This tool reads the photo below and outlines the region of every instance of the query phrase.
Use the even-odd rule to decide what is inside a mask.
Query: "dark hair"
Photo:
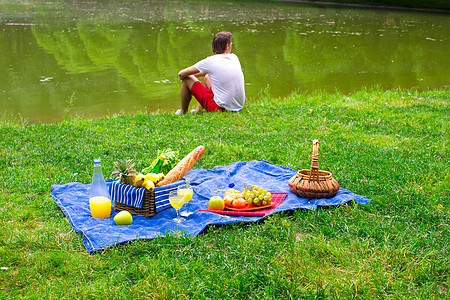
[[[230,32],[227,32],[223,31],[218,33],[214,36],[212,43],[212,52],[215,54],[220,54],[224,53],[226,49],[226,45],[231,43],[232,35]]]

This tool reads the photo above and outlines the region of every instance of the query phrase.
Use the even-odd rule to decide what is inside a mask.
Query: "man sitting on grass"
[[[232,41],[232,34],[228,32],[219,32],[214,37],[212,43],[212,52],[215,54],[206,58],[187,68],[180,71],[178,75],[182,83],[181,88],[181,109],[177,110],[177,114],[185,114],[188,110],[189,104],[193,94],[199,103],[197,108],[192,112],[198,112],[203,108],[210,112],[219,110],[222,111],[237,111],[241,110],[245,102],[244,78],[241,66],[237,56],[231,53]],[[204,85],[196,78],[204,76]]]

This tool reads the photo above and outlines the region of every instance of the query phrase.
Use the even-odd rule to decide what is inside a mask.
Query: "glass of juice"
[[[193,188],[187,183],[184,184],[177,187],[177,193],[179,196],[183,196],[185,200],[185,204],[187,207],[188,202],[192,199],[193,195]],[[187,217],[192,214],[192,212],[188,212],[187,210],[183,212],[182,211],[180,215],[184,217]]]
[[[90,198],[89,203],[90,201],[90,210],[93,218],[109,218],[111,213],[111,201],[108,197],[104,196],[95,196]]]
[[[185,199],[183,196],[179,196],[177,192],[177,190],[174,190],[169,193],[169,201],[172,207],[175,208],[177,215],[177,217],[172,220],[178,223],[180,223],[185,221],[185,219],[180,217],[179,212],[181,208],[184,204],[185,203]]]

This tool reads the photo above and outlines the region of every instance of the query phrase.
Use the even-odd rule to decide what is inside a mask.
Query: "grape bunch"
[[[271,203],[271,193],[264,189],[255,185],[250,187],[245,186],[243,192],[244,198],[250,206],[261,206],[270,205]]]

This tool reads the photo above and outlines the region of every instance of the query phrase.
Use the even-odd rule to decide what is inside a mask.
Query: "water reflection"
[[[91,117],[120,112],[175,110],[179,103],[179,83],[176,75],[178,71],[211,54],[210,46],[212,35],[223,29],[233,32],[233,50],[240,58],[247,84],[246,92],[251,99],[269,84],[271,96],[280,97],[290,94],[293,90],[312,91],[317,89],[330,91],[339,90],[345,93],[376,85],[386,89],[401,87],[423,89],[441,88],[448,85],[450,76],[448,32],[450,28],[447,14],[314,6],[291,3],[200,1],[55,1],[20,5],[0,4],[0,50],[2,54],[0,66],[4,71],[0,76],[0,111],[19,113],[33,121],[52,121],[61,119],[71,97],[74,101],[71,113]]]

